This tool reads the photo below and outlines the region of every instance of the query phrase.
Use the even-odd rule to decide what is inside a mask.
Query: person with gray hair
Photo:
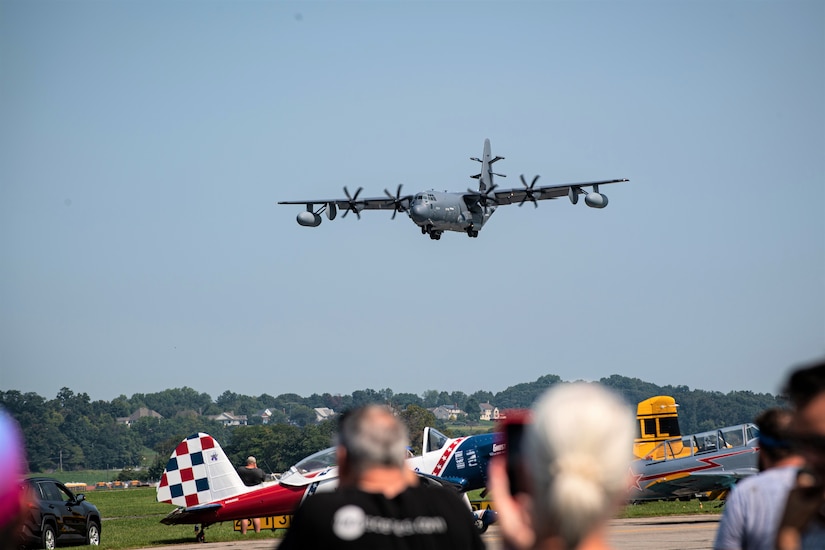
[[[446,487],[425,485],[405,463],[409,441],[405,426],[387,407],[370,405],[344,414],[340,421],[336,450],[340,484],[335,491],[318,493],[306,498],[296,512],[286,535],[279,546],[279,550],[304,549],[389,549],[396,548],[430,550],[479,549],[484,547],[469,509],[454,490]]]
[[[523,435],[523,461],[525,489],[512,495],[504,454],[491,459],[488,474],[489,486],[498,515],[498,522],[506,547],[514,549],[593,550],[608,548],[606,533],[607,522],[626,498],[635,432],[635,418],[631,409],[620,397],[599,384],[578,382],[557,384],[545,392],[532,407],[529,421]]]

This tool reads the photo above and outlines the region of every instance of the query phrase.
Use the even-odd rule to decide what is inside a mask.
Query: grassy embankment
[[[88,500],[98,506],[103,518],[101,547],[105,549],[129,549],[188,543],[194,542],[194,526],[165,526],[159,522],[174,506],[156,502],[154,488],[144,487],[132,489],[95,490],[87,493]],[[713,513],[721,511],[718,502],[701,502],[694,500],[686,502],[660,502],[632,505],[625,508],[619,517],[643,517],[699,513]],[[206,531],[206,542],[238,541],[241,536],[234,528],[232,521],[211,526]],[[283,536],[281,531],[263,531],[257,534],[251,531],[246,535],[247,539],[258,538],[263,539]],[[470,497],[477,498],[477,492],[473,492]]]

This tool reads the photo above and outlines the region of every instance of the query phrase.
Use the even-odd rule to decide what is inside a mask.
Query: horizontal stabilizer
[[[161,520],[161,523],[167,525],[173,525],[199,523],[201,519],[201,515],[203,511],[220,508],[222,505],[217,503],[210,504],[188,508],[177,508],[171,512]],[[197,521],[192,522],[192,518],[197,518]]]

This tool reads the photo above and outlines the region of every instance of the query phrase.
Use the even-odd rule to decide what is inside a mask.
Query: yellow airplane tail
[[[667,449],[667,458],[680,457],[685,449],[680,438],[681,434],[678,419],[677,405],[674,398],[670,396],[655,396],[640,402],[637,407],[637,420],[639,424],[639,431],[634,443],[634,453],[637,458],[654,459],[664,460]],[[668,446],[661,444],[666,441],[671,441]]]

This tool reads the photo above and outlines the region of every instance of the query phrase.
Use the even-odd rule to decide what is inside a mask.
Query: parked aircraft
[[[759,429],[753,424],[748,423],[663,441],[646,456],[633,462],[631,466],[631,473],[634,483],[630,496],[631,501],[655,500],[693,497],[704,493],[729,489],[740,479],[758,472],[757,462],[759,449],[758,443]]]
[[[295,464],[277,482],[267,483],[259,487],[246,487],[218,443],[209,434],[197,433],[183,440],[174,451],[167,464],[157,489],[157,500],[179,506],[160,521],[165,524],[200,524],[202,528],[196,532],[198,540],[204,541],[203,528],[215,523],[257,517],[291,514],[306,497],[318,492],[330,491],[337,487],[338,477],[334,447],[320,451]],[[450,439],[433,428],[424,428],[423,455],[409,458],[407,462],[425,483],[451,484],[462,492],[485,487],[488,458],[504,450],[496,441],[494,433]],[[492,516],[477,516],[477,525],[483,529]]]
[[[599,185],[630,181],[626,179],[617,179],[552,185],[536,187],[538,175],[533,178],[530,184],[521,176],[522,187],[501,190],[494,182],[494,176],[505,177],[492,171],[492,165],[505,157],[492,156],[490,140],[485,138],[482,158],[470,157],[481,164],[481,172],[471,177],[479,180],[478,190],[469,189],[465,192],[440,192],[432,190],[417,193],[413,195],[401,195],[402,185],[398,185],[395,195],[385,189],[385,197],[359,198],[362,186],[351,195],[347,187],[343,188],[346,198],[291,201],[282,201],[277,204],[306,205],[306,210],[298,214],[297,221],[300,226],[317,227],[322,221],[320,214],[325,212],[329,220],[334,220],[339,209],[344,210],[343,217],[352,211],[359,220],[363,210],[392,210],[392,219],[400,212],[405,212],[420,229],[432,239],[439,240],[444,231],[463,232],[473,239],[499,206],[517,203],[520,207],[529,201],[537,208],[539,200],[547,200],[567,196],[573,205],[577,204],[580,193],[585,195],[585,204],[593,208],[604,208],[608,203],[607,196],[600,192]],[[591,187],[589,193],[583,190]]]
[[[293,466],[276,482],[270,482],[258,487],[246,487],[216,440],[207,434],[199,433],[186,438],[176,448],[166,466],[157,489],[157,500],[180,506],[160,521],[165,524],[199,524],[204,528],[215,523],[256,517],[290,515],[305,498],[317,492],[330,491],[337,487],[338,476],[334,448],[329,448],[309,456]],[[758,429],[754,424],[744,424],[701,433],[666,439],[633,463],[630,468],[634,483],[629,500],[634,501],[686,498],[711,491],[729,488],[740,478],[757,473]],[[462,492],[485,488],[489,458],[503,452],[505,447],[497,434],[485,434],[451,439],[430,427],[424,429],[422,455],[408,458],[407,464],[427,483],[451,484]],[[483,530],[494,518],[494,514],[477,515],[477,525]],[[640,414],[640,423],[657,416]],[[204,531],[200,528],[197,536],[202,542]],[[655,431],[662,435],[661,424]]]

